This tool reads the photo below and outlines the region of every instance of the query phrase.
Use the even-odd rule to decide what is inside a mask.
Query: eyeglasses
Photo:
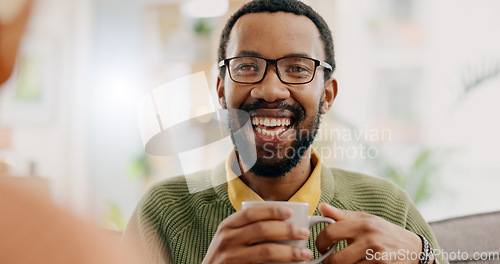
[[[297,56],[285,57],[274,60],[251,56],[246,56],[242,57],[235,57],[226,59],[219,62],[219,67],[226,67],[228,70],[230,78],[236,83],[252,84],[261,82],[265,77],[269,65],[274,65],[276,68],[278,77],[284,84],[305,84],[311,82],[314,78],[317,66],[322,66],[327,70],[332,71],[332,66],[325,62],[310,58]]]

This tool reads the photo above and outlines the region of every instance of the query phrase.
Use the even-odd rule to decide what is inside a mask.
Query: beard
[[[291,111],[294,115],[293,125],[289,129],[295,129],[294,136],[289,146],[275,146],[269,143],[265,144],[261,147],[255,145],[255,140],[253,132],[249,136],[245,138],[246,142],[238,142],[238,148],[233,133],[230,133],[232,141],[242,165],[248,165],[246,161],[253,160],[249,153],[256,153],[247,149],[250,146],[256,146],[257,157],[255,163],[245,167],[249,167],[248,171],[260,177],[267,178],[279,178],[284,176],[298,165],[306,151],[312,144],[318,131],[321,118],[321,108],[324,102],[323,100],[320,101],[316,114],[307,121],[304,109],[297,105],[292,105],[281,102],[277,104],[270,104],[260,100],[254,103],[246,105],[240,108],[247,113],[252,110],[263,109],[278,109]],[[228,115],[228,123],[230,131],[236,131],[241,127],[244,122],[240,117],[232,115]],[[284,154],[279,151],[284,149]]]

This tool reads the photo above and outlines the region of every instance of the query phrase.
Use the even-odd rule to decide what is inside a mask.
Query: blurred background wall
[[[143,95],[166,83],[202,70],[213,92],[215,86],[216,54],[221,27],[230,14],[247,1],[240,0],[186,1],[172,0],[37,0],[19,57],[17,71],[0,92],[0,158],[5,170],[19,177],[41,177],[49,181],[53,198],[58,203],[83,216],[89,217],[108,227],[122,228],[143,192],[153,182],[182,173],[178,156],[154,157],[145,154],[139,133],[137,104]],[[427,219],[432,220],[472,213],[499,210],[500,162],[500,124],[498,120],[500,91],[500,38],[496,31],[500,25],[500,1],[492,0],[307,0],[330,24],[335,42],[337,69],[334,75],[339,83],[339,93],[333,110],[323,117],[323,123],[315,145],[327,164],[391,179],[407,190]],[[189,105],[193,114],[205,111],[200,107],[207,99],[186,88],[176,100]],[[209,158],[226,156],[230,147],[210,151],[198,159],[207,169],[213,165]]]

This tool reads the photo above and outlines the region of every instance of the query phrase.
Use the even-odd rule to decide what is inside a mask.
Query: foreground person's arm
[[[119,250],[119,238],[80,219],[69,212],[54,205],[49,198],[34,194],[28,190],[19,186],[0,181],[0,207],[2,211],[0,218],[0,263],[8,263],[12,264],[21,263],[80,264],[129,264],[142,263],[129,252]]]

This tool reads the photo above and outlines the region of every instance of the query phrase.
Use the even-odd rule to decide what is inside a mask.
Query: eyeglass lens
[[[311,59],[299,57],[288,57],[277,60],[277,69],[279,78],[284,82],[289,83],[305,83],[311,81],[314,76],[315,70],[315,61]],[[253,83],[261,81],[266,71],[266,60],[261,58],[253,57],[241,57],[239,58],[235,58],[229,61],[229,71],[232,79],[237,82],[249,83]]]

